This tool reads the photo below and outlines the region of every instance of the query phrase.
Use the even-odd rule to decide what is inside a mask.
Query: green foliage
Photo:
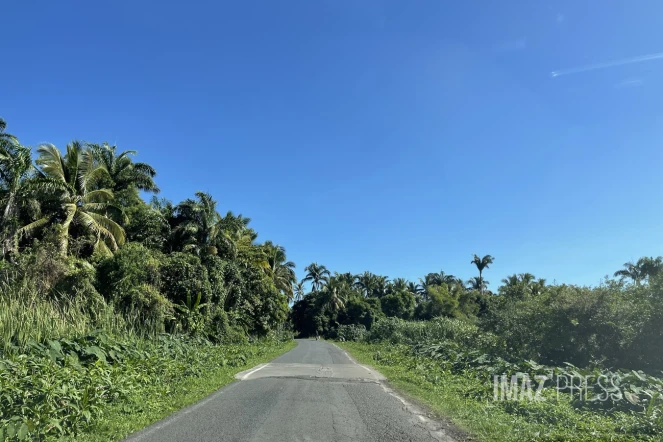
[[[167,220],[161,212],[152,208],[141,201],[141,203],[127,209],[128,222],[125,228],[127,241],[139,243],[150,249],[157,250],[163,250],[168,241],[171,231]]]
[[[30,340],[24,352],[0,355],[0,440],[34,440],[53,439],[64,436],[80,436],[82,432],[97,430],[96,424],[104,418],[105,411],[111,403],[123,411],[117,418],[140,415],[149,404],[145,402],[145,394],[154,396],[151,386],[158,386],[160,401],[168,400],[168,391],[177,391],[181,383],[193,378],[204,377],[221,367],[241,367],[256,356],[284,347],[281,341],[275,340],[252,344],[215,346],[206,341],[163,335],[153,341],[130,339],[119,340],[99,331],[76,339],[51,339],[42,344]]]
[[[352,325],[340,325],[337,329],[335,338],[341,341],[360,341],[364,339],[366,334],[366,329],[364,325],[350,324]]]
[[[353,297],[347,301],[344,308],[338,315],[338,320],[339,324],[348,325],[360,325],[369,330],[375,322],[375,321],[384,316],[381,309],[381,303],[379,299],[374,298],[368,299],[357,297]]]
[[[649,285],[626,285],[613,281],[608,281],[596,288],[569,286],[550,286],[535,296],[510,296],[494,300],[486,315],[481,320],[482,327],[500,336],[504,355],[512,355],[556,365],[569,362],[579,366],[607,366],[651,370],[663,368],[663,360],[660,336],[663,331],[661,312],[663,305],[663,288],[659,278],[654,278]]]
[[[139,191],[158,192],[155,170],[147,164],[132,161],[136,151],[117,151],[115,145],[73,142],[63,151],[50,144],[39,145],[34,165],[29,148],[21,146],[16,138],[4,132],[4,121],[0,121],[0,305],[0,439],[37,439],[75,434],[91,425],[103,411],[129,397],[140,398],[147,385],[164,385],[166,390],[185,377],[200,376],[204,369],[218,372],[219,367],[240,365],[251,360],[257,337],[292,338],[283,326],[288,312],[288,300],[293,297],[294,263],[287,260],[285,248],[269,242],[256,244],[257,233],[249,227],[250,218],[228,212],[221,217],[211,194],[201,192],[177,205],[165,199],[144,203]],[[168,399],[167,390],[152,392]],[[212,346],[205,338],[225,347]],[[163,337],[165,331],[178,337]]]
[[[110,301],[125,313],[137,315],[150,331],[156,334],[165,330],[165,321],[172,316],[173,311],[172,302],[164,297],[158,290],[161,284],[160,269],[162,256],[139,243],[128,243],[117,252],[117,253],[101,262],[99,266],[99,278],[98,287],[106,299]]]
[[[160,274],[162,291],[166,298],[176,304],[180,304],[186,301],[188,296],[197,295],[200,293],[203,302],[208,302],[211,297],[211,290],[207,270],[202,264],[200,260],[197,256],[186,253],[177,252],[169,255],[163,260],[159,270]]]
[[[414,296],[406,291],[400,291],[388,294],[380,298],[381,308],[385,315],[405,319],[410,319],[413,317],[415,305],[415,300]]]
[[[600,440],[625,442],[630,441],[658,441],[663,431],[661,405],[635,408],[628,400],[619,401],[619,409],[596,408],[588,402],[580,403],[571,396],[563,393],[557,396],[551,388],[543,392],[544,401],[495,401],[491,373],[506,370],[522,370],[528,373],[547,368],[531,362],[523,361],[517,365],[498,359],[491,359],[451,341],[424,341],[417,347],[407,344],[346,342],[340,344],[362,363],[374,366],[389,379],[390,384],[457,423],[477,440],[515,442],[546,441],[590,442]],[[628,392],[646,385],[645,390],[658,391],[661,379],[644,378],[643,373],[631,373],[625,376],[622,391]],[[558,374],[584,372],[576,368],[567,366],[556,368]]]

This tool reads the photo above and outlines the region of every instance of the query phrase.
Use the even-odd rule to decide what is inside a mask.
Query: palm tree
[[[101,145],[95,144],[88,145],[96,160],[107,170],[112,183],[112,191],[117,192],[132,188],[155,193],[160,191],[153,179],[156,175],[156,171],[149,165],[145,163],[134,163],[130,156],[137,155],[136,151],[129,150],[123,152],[118,155],[116,152],[116,146],[111,146],[105,143]]]
[[[372,273],[366,270],[364,273],[355,277],[355,281],[354,286],[362,292],[365,297],[373,296],[372,295],[376,289],[376,283],[377,277]]]
[[[294,297],[294,289],[293,287],[296,282],[295,267],[295,263],[291,261],[287,261],[285,248],[283,246],[275,245],[270,241],[267,241],[263,246],[267,254],[269,268],[268,273],[276,288],[282,293],[286,295],[288,302],[292,301]]]
[[[642,274],[649,280],[653,277],[657,275],[663,268],[663,257],[660,256],[656,258],[650,257],[643,257],[638,260],[637,265],[641,270]]]
[[[397,292],[408,291],[408,281],[403,278],[397,278],[392,281],[389,292]]]
[[[441,285],[442,282],[440,278],[440,274],[438,273],[433,273],[435,272],[426,274],[423,280],[420,280],[424,288],[437,285]]]
[[[305,286],[303,281],[297,282],[294,288],[294,300],[297,301],[301,300],[304,298],[306,291]]]
[[[473,260],[470,262],[475,265],[479,271],[479,278],[483,281],[482,273],[484,269],[489,268],[489,265],[494,262],[494,258],[490,255],[486,255],[482,258],[475,254],[474,255]],[[483,296],[483,288],[486,284],[480,284],[481,288],[480,292]]]
[[[386,276],[377,276],[375,280],[375,289],[373,295],[379,298],[387,294],[389,283],[389,278]]]
[[[648,280],[659,273],[663,268],[663,257],[656,257],[658,258],[648,257],[641,257],[636,263],[630,262],[630,261],[624,264],[624,269],[619,270],[614,273],[614,277],[620,277],[621,280],[628,278],[632,280],[636,285],[640,285],[644,280]]]
[[[336,313],[345,307],[346,294],[349,288],[345,282],[334,278],[332,278],[324,287],[321,292],[321,296],[320,301],[323,308],[329,309],[329,312]]]
[[[205,255],[217,255],[217,249],[216,244],[221,231],[220,226],[221,217],[216,210],[216,206],[217,202],[213,200],[212,196],[208,193],[198,191],[196,194],[197,199],[186,199],[175,207],[175,221],[176,225],[172,232],[178,237],[182,250],[192,252],[200,256]]]
[[[512,296],[516,296],[522,299],[525,296],[540,295],[545,289],[546,280],[541,278],[537,280],[533,274],[529,273],[512,274],[506,278],[502,279],[503,287],[500,287],[500,292],[508,293]]]
[[[14,144],[18,144],[18,139],[14,136],[5,132],[6,127],[6,123],[4,119],[0,118],[0,145],[4,145],[5,143]]]
[[[29,200],[26,190],[26,180],[33,167],[29,148],[21,146],[10,136],[3,136],[2,129],[3,120],[0,120],[0,206],[2,210],[3,216],[0,220],[0,232],[2,244],[2,258],[13,249],[15,235],[18,228],[18,221],[17,217],[19,208],[25,205]]]
[[[440,271],[437,275],[437,280],[440,284],[444,284],[451,285],[455,284],[458,280],[455,276],[450,274],[446,274],[444,271]]]
[[[349,286],[347,287],[352,287],[354,283],[355,279],[355,275],[354,275],[350,272],[341,273],[335,272],[333,277],[343,282]]]
[[[314,262],[305,268],[306,274],[302,281],[305,282],[311,282],[313,292],[314,291],[319,291],[328,281],[331,274],[329,270],[323,265],[320,265]]]
[[[407,290],[411,293],[415,295],[419,295],[423,293],[423,289],[420,284],[413,282],[408,282],[407,286]]]
[[[482,295],[484,291],[486,288],[487,290],[487,284],[488,286],[489,282],[484,280],[480,277],[473,277],[469,279],[467,283],[470,290],[474,290],[479,291]]]
[[[96,236],[95,249],[101,248],[115,250],[125,241],[125,233],[121,226],[109,216],[124,219],[124,215],[121,209],[113,204],[113,192],[109,189],[95,189],[95,184],[107,177],[106,169],[96,164],[92,155],[78,142],[72,142],[67,148],[67,152],[64,158],[54,145],[48,144],[40,145],[37,150],[39,156],[36,162],[38,169],[38,177],[31,185],[34,191],[42,193],[45,198],[55,203],[58,208],[55,212],[47,215],[19,229],[19,235],[29,235],[35,230],[55,221],[59,226],[58,240],[60,252],[64,257],[67,253],[71,225],[77,225]]]
[[[619,277],[622,281],[627,278],[630,278],[636,285],[640,285],[642,281],[646,276],[643,272],[643,270],[640,266],[629,261],[624,264],[624,269],[619,270],[614,273],[614,277]]]
[[[254,230],[248,227],[251,219],[240,214],[235,216],[230,210],[224,215],[219,222],[219,233],[218,240],[219,254],[234,259],[241,250],[240,249],[249,247],[257,236]]]

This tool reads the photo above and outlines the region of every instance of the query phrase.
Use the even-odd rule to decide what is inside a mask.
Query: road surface
[[[129,437],[126,442],[182,442],[245,441],[249,442],[268,441],[283,442],[298,441],[333,442],[358,441],[438,441],[453,442],[444,425],[428,419],[420,410],[397,395],[381,382],[384,378],[380,373],[355,362],[341,349],[325,341],[298,340],[298,346],[267,364],[262,364],[237,375],[238,381],[225,387],[203,400]]]

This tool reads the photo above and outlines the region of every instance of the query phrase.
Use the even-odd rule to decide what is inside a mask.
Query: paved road
[[[323,341],[299,340],[296,348],[266,364],[260,365],[237,375],[238,381],[223,388],[202,401],[167,418],[130,437],[125,441],[150,442],[274,441],[278,442],[301,441],[378,441],[382,442],[401,441],[454,441],[439,424],[426,418],[417,408],[409,404],[381,383],[382,375],[351,360],[343,350]]]

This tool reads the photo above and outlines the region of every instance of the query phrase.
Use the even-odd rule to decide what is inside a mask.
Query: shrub
[[[224,306],[228,291],[226,287],[225,276],[226,278],[226,269],[228,262],[223,260],[217,256],[211,255],[203,259],[203,264],[207,270],[211,293],[211,304]]]
[[[356,325],[355,323],[350,325],[339,325],[337,329],[336,335],[336,339],[343,341],[359,341],[363,340],[366,334],[366,327],[362,324]]]
[[[211,295],[211,289],[208,277],[208,273],[198,257],[189,253],[176,252],[167,256],[160,267],[161,283],[161,288],[164,295],[175,304],[180,305],[187,302],[187,296],[196,297],[201,293],[201,302],[206,303],[210,301]]]
[[[344,309],[339,312],[337,320],[341,324],[351,325],[352,324],[360,324],[369,331],[375,321],[384,316],[380,307],[380,300],[376,298],[367,299],[361,298],[351,298],[346,303]]]
[[[415,305],[415,298],[411,293],[403,291],[393,293],[383,296],[380,300],[382,311],[386,316],[395,317],[403,319],[411,319],[414,313]]]
[[[167,221],[159,211],[152,208],[140,200],[140,203],[130,208],[127,213],[129,221],[125,228],[127,241],[139,243],[150,249],[161,251],[170,234],[170,227]]]
[[[457,341],[462,346],[486,349],[494,348],[498,343],[495,337],[482,331],[475,325],[465,320],[440,317],[430,321],[405,321],[394,318],[388,318],[378,321],[367,335],[367,341],[384,341],[401,344],[417,344],[423,342],[437,342],[447,340]]]
[[[165,321],[173,315],[172,303],[161,294],[157,288],[160,284],[160,261],[161,255],[138,243],[127,243],[114,255],[101,262],[98,268],[98,286],[104,297],[115,304],[121,312],[134,318],[144,325],[144,331],[148,333],[158,333],[165,330]]]

